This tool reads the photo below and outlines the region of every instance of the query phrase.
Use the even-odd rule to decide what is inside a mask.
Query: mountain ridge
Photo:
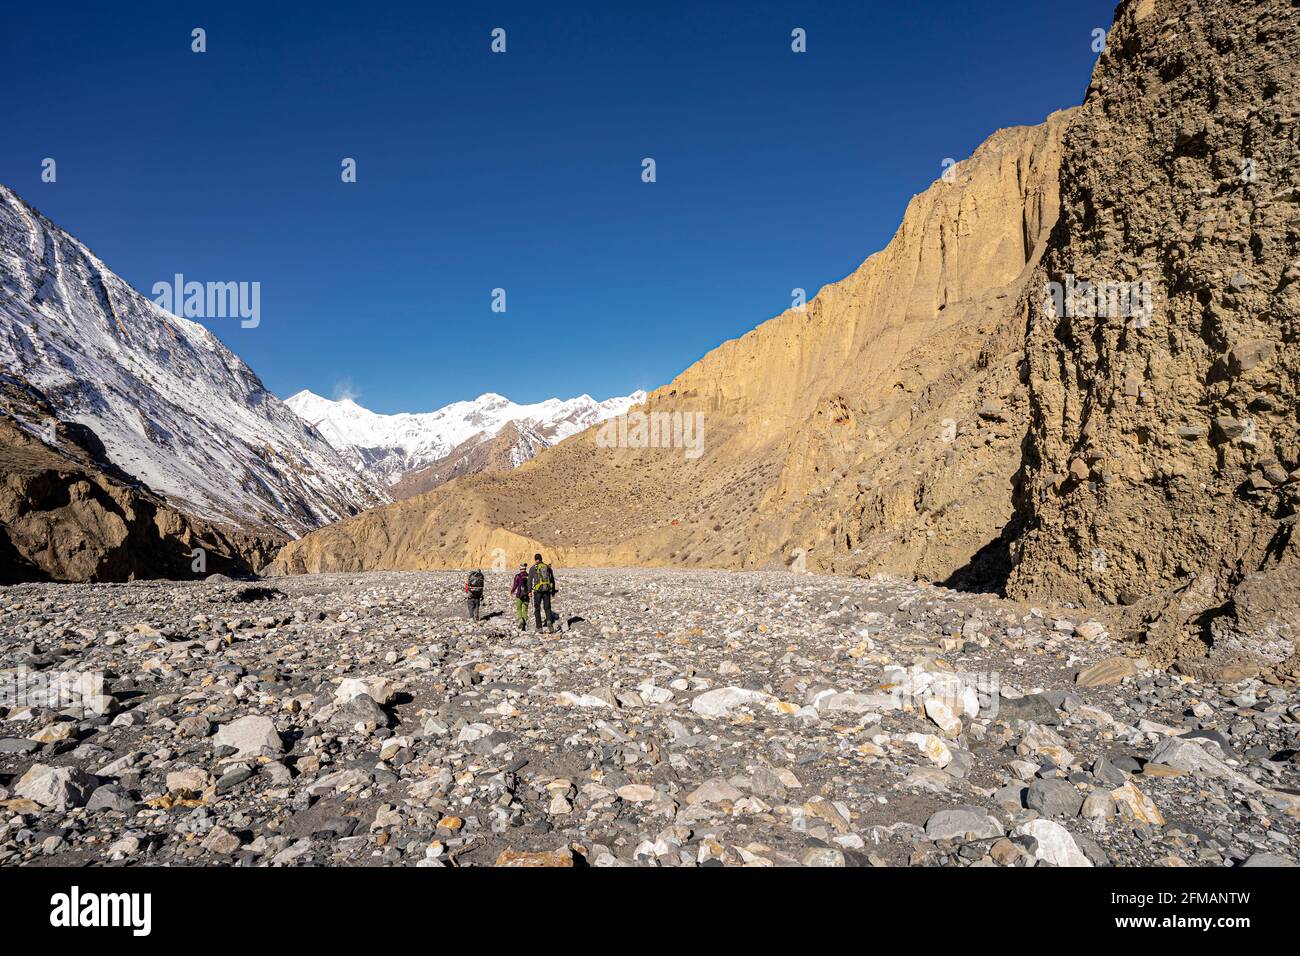
[[[290,537],[383,501],[324,440],[312,435],[295,415],[265,388],[254,372],[202,324],[166,312],[120,278],[79,241],[47,219],[6,186],[0,185],[0,365],[42,394],[56,418],[91,429],[103,445],[107,459],[184,512],[206,521]],[[52,422],[31,422],[16,418],[38,438]]]
[[[643,391],[598,402],[586,394],[570,399],[553,398],[529,404],[518,404],[492,391],[471,400],[454,402],[429,412],[384,414],[371,411],[350,398],[330,400],[304,389],[285,399],[285,403],[349,461],[355,469],[383,488],[411,487],[412,483],[430,485],[431,476],[449,469],[447,459],[467,455],[475,445],[495,440],[509,423],[524,427],[529,432],[529,441],[517,435],[516,445],[525,461],[540,449],[562,440],[592,424],[621,413],[645,399]]]

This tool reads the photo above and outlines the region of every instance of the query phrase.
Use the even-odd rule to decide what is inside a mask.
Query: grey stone
[[[828,847],[813,847],[804,852],[800,860],[801,865],[807,867],[832,867],[841,868],[845,866],[845,857],[842,851]]]
[[[87,812],[110,811],[117,811],[128,812],[139,806],[139,802],[132,798],[128,791],[116,784],[107,784],[98,787],[94,790],[86,804]]]
[[[389,727],[389,715],[369,696],[361,693],[339,707],[330,721],[331,725],[347,731],[359,725],[368,730]]]
[[[255,756],[265,753],[277,755],[283,752],[283,743],[271,718],[259,715],[249,715],[219,727],[215,739],[215,746],[232,748],[236,756]]]
[[[1042,724],[1056,725],[1060,723],[1060,716],[1056,708],[1045,694],[1031,694],[1017,699],[999,697],[997,718],[1005,720],[1022,720]]]
[[[1128,781],[1128,775],[1119,767],[1105,757],[1101,757],[1094,761],[1090,771],[1097,780],[1113,788],[1122,786]]]
[[[972,807],[962,807],[957,809],[940,810],[930,816],[925,825],[926,837],[932,840],[965,840],[969,834],[971,840],[989,840],[1001,837],[1005,834],[1005,829],[1000,822],[985,811]]]
[[[1032,782],[1029,786],[1025,801],[1028,807],[1036,810],[1045,817],[1062,817],[1071,818],[1078,815],[1083,803],[1083,797],[1074,785],[1063,779],[1040,779]]]
[[[40,749],[41,745],[38,741],[25,738],[5,738],[0,740],[0,754],[6,754],[25,755],[30,754]]]

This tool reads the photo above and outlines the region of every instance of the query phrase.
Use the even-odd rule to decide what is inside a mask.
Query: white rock
[[[219,728],[215,738],[215,745],[232,747],[236,749],[236,757],[255,756],[265,751],[278,755],[283,752],[283,744],[272,720],[266,716],[250,715],[236,720]]]
[[[184,791],[200,793],[206,789],[211,782],[211,777],[208,772],[200,768],[190,767],[168,773],[166,777],[166,787],[169,792]]]
[[[363,678],[343,678],[335,692],[334,699],[336,703],[345,703],[360,695],[368,696],[381,706],[391,703],[396,694],[396,687],[389,681],[377,675]]]
[[[14,792],[18,797],[28,799],[48,809],[63,810],[83,806],[97,784],[97,780],[76,767],[53,767],[39,763],[32,766],[18,782]]]
[[[628,784],[617,789],[616,793],[624,801],[635,803],[649,802],[655,800],[657,795],[653,787],[642,784]]]
[[[639,685],[637,689],[645,703],[652,704],[664,703],[673,699],[674,695],[673,691],[667,688],[658,687],[651,682],[647,681]]]
[[[700,716],[709,717],[723,717],[735,708],[748,704],[760,703],[767,700],[769,695],[762,692],[738,687],[725,687],[708,691],[694,698],[691,704],[691,710]]]
[[[943,740],[935,735],[915,733],[908,733],[903,739],[916,745],[919,751],[928,757],[934,765],[940,768],[946,767],[952,760],[952,753]]]
[[[947,702],[937,697],[925,698],[924,707],[926,714],[941,730],[948,738],[957,738],[962,732],[962,722],[956,716]]]
[[[1027,835],[1033,837],[1038,843],[1037,851],[1033,854],[1036,859],[1061,867],[1092,867],[1091,863],[1078,847],[1069,831],[1059,824],[1048,820],[1034,820],[1023,824],[1014,831],[1016,835]]]
[[[819,694],[815,700],[815,707],[819,713],[844,713],[861,714],[873,711],[896,709],[898,701],[890,694],[863,694],[852,692],[832,693]]]
[[[548,813],[553,816],[566,815],[572,811],[572,806],[564,793],[558,792],[553,794],[548,809]]]
[[[688,805],[704,804],[738,800],[744,795],[726,780],[719,777],[708,779],[685,798]]]
[[[559,695],[558,700],[562,705],[590,708],[610,708],[611,704],[607,701],[594,695],[586,694],[574,694],[565,690]]]
[[[1058,767],[1070,767],[1074,762],[1074,756],[1066,747],[1063,739],[1048,727],[1030,722],[1021,743],[1031,754],[1049,756]]]
[[[372,779],[371,774],[356,768],[336,771],[325,775],[306,787],[310,794],[317,795],[337,791],[356,789],[369,785]]]

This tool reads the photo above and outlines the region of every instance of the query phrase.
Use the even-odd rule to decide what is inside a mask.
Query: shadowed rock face
[[[1215,641],[1217,652],[1252,653],[1276,661],[1292,653],[1291,641],[1263,618],[1259,594],[1283,595],[1294,613],[1300,586],[1290,518],[1300,493],[1300,441],[1297,437],[1300,195],[1295,122],[1300,95],[1300,18],[1291,2],[1140,2],[1122,3],[1086,100],[1066,132],[1061,172],[1061,216],[1031,287],[1076,281],[1150,284],[1150,314],[1115,315],[1032,300],[1027,345],[1030,415],[1020,509],[1024,524],[1008,589],[1015,595],[1047,595],[1078,602],[1135,603],[1165,657]],[[1244,580],[1241,621],[1227,600]]]
[[[105,460],[97,437],[87,427],[60,422],[49,445],[20,427],[13,418],[15,412],[35,420],[53,420],[53,410],[38,393],[8,380],[1,383],[0,452],[6,464],[0,486],[0,584],[27,581],[122,581],[140,578],[199,578],[211,573],[242,574],[258,569],[273,556],[281,540],[219,528],[182,514]],[[200,548],[206,553],[201,571],[194,571],[194,550]]]
[[[741,568],[799,563],[810,570],[887,571],[943,579],[962,572],[975,577],[973,558],[998,538],[1012,515],[1011,493],[1028,412],[1020,381],[1026,312],[1022,292],[1056,216],[1059,144],[1070,114],[1056,113],[1040,126],[1002,130],[956,168],[951,182],[940,180],[912,200],[894,240],[847,278],[823,289],[803,310],[791,310],[712,352],[648,398],[641,411],[668,423],[669,447],[610,447],[611,430],[596,427],[561,443],[510,474],[474,476],[325,529],[287,547],[274,567],[281,572],[447,567],[514,559],[540,549],[563,563]],[[675,441],[679,422],[702,422],[702,442]]]

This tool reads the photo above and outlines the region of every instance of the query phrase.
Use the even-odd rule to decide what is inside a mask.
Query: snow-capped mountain
[[[429,413],[377,414],[349,399],[329,400],[305,390],[288,398],[285,403],[349,460],[353,467],[382,487],[394,486],[408,475],[434,467],[454,452],[463,457],[476,445],[494,439],[508,423],[515,425],[519,433],[509,453],[515,466],[533,457],[538,451],[607,418],[623,414],[646,398],[643,391],[598,402],[586,394],[569,400],[550,399],[534,404],[517,404],[496,393],[487,393],[471,401],[456,402]]]
[[[104,445],[109,460],[182,510],[209,520],[298,534],[388,499],[355,472],[341,455],[264,387],[256,375],[204,326],[166,312],[113,273],[83,245],[0,185],[0,369],[39,388],[62,419],[90,427]],[[48,423],[22,422],[29,431],[46,435]]]

